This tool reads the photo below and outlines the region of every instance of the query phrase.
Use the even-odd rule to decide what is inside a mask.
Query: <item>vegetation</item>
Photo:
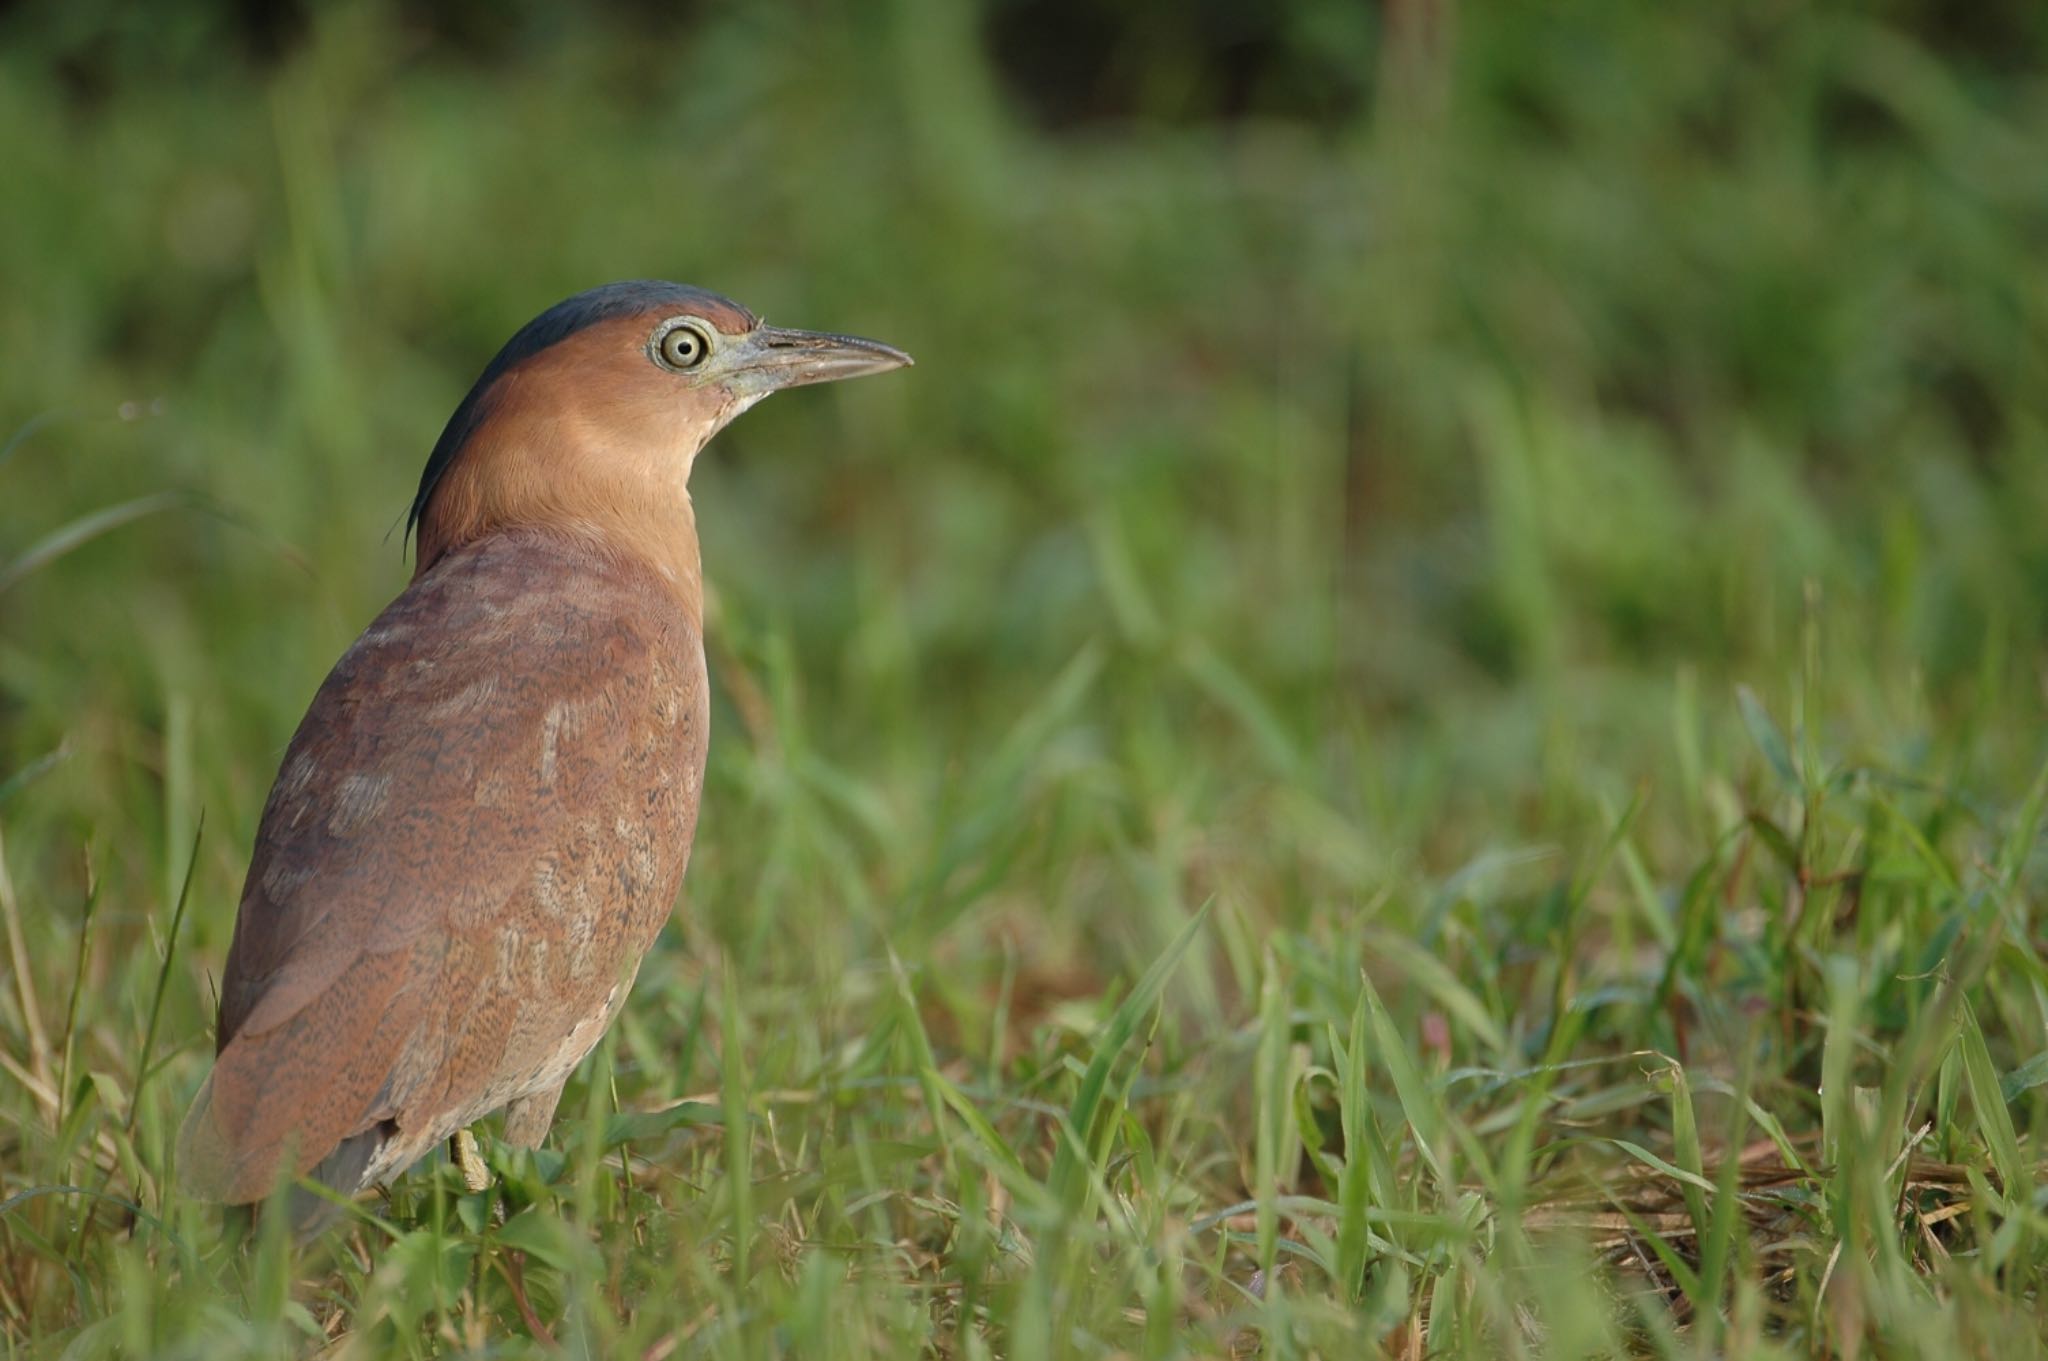
[[[969,6],[796,3],[553,13],[536,4],[424,23],[372,5],[268,27],[236,8],[25,6],[0,14],[0,438],[0,1255],[0,1351],[21,1356],[1570,1356],[2039,1356],[2048,1265],[2048,938],[2042,925],[2048,599],[2048,12],[2037,6],[1566,5]],[[919,356],[909,375],[777,399],[723,436],[697,472],[717,693],[706,809],[684,901],[542,1154],[493,1154],[494,1191],[428,1166],[303,1257],[266,1229],[241,1248],[170,1185],[171,1136],[208,1063],[213,993],[258,812],[284,742],[328,664],[407,576],[396,524],[441,421],[500,340],[576,288],[645,274],[718,287],[782,322],[875,334]]]

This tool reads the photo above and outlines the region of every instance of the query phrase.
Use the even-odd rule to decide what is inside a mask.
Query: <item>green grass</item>
[[[477,55],[370,8],[334,8],[274,64],[240,56],[200,9],[138,21],[53,5],[0,18],[0,433],[0,649],[0,1349],[8,1356],[545,1355],[510,1278],[564,1353],[598,1356],[2020,1356],[2046,1353],[2048,1016],[2039,835],[2048,787],[2048,175],[2043,23],[2019,4],[1946,26],[1911,6],[1462,6],[1436,46],[1345,5],[1289,4],[1287,32],[1362,82],[1350,121],[1208,120],[1187,71],[1138,43],[1110,64],[1145,95],[1131,117],[1046,130],[1029,123],[958,5],[899,0],[868,6],[762,5],[569,26],[532,11]],[[257,816],[285,740],[325,668],[407,575],[394,526],[441,421],[497,343],[574,288],[647,273],[718,287],[782,322],[875,334],[919,356],[914,372],[770,402],[722,437],[696,475],[713,609],[714,744],[699,842],[679,911],[540,1154],[496,1152],[493,1193],[426,1166],[304,1257],[262,1231],[243,1249],[167,1184],[172,1133],[206,1067],[213,993]]]

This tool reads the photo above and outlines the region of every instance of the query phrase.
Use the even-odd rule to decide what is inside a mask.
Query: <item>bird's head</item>
[[[490,533],[511,528],[554,529],[643,554],[669,572],[685,548],[693,572],[695,552],[686,482],[696,455],[720,429],[763,397],[784,388],[886,371],[912,363],[909,355],[881,343],[849,336],[772,327],[735,302],[703,290],[661,281],[613,283],[575,296],[542,313],[512,337],[482,373],[441,434],[423,474],[407,525],[418,534],[417,573],[424,573],[450,550]]]

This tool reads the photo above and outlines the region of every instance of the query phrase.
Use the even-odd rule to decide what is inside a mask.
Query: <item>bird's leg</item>
[[[538,1147],[549,1130],[567,1078],[562,1084],[515,1099],[506,1106],[501,1139],[509,1146],[529,1149]],[[554,1345],[552,1334],[538,1316],[527,1297],[523,1276],[524,1253],[514,1249],[506,1253],[504,1268],[516,1308],[532,1334],[549,1345]]]
[[[480,1153],[476,1139],[468,1127],[463,1127],[450,1138],[450,1155],[459,1170],[466,1189],[472,1193],[484,1191],[491,1185],[491,1175]]]
[[[506,1106],[502,1135],[503,1142],[510,1146],[529,1149],[539,1147],[549,1130],[567,1078],[562,1084],[515,1099]]]

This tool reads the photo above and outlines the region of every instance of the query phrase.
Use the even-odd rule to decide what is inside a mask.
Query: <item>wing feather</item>
[[[232,1201],[264,1195],[288,1149],[293,1172],[308,1170],[344,1139],[385,1120],[416,1129],[497,1106],[594,1011],[604,1012],[666,915],[686,865],[704,753],[706,714],[701,645],[695,623],[652,573],[551,538],[505,535],[447,556],[391,604],[334,667],[293,739],[264,812],[223,980],[216,1068],[181,1140],[181,1160],[197,1192]]]

